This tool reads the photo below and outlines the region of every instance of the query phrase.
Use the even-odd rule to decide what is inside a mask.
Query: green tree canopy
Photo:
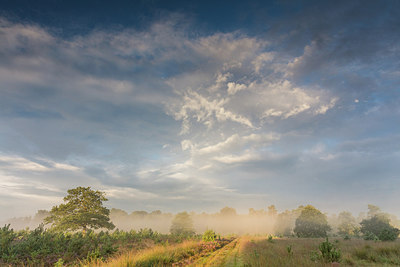
[[[339,225],[338,226],[338,234],[342,236],[352,236],[356,235],[359,230],[359,228],[357,225],[356,220],[350,212],[344,211],[345,212],[341,212],[338,216]]]
[[[298,237],[323,237],[327,236],[327,231],[331,230],[329,224],[328,226],[326,215],[322,213],[317,209],[310,205],[308,205],[302,209],[300,216],[296,219],[295,224],[294,232],[296,233]]]
[[[286,236],[290,236],[293,234],[293,230],[295,226],[295,222],[298,217],[300,216],[301,212],[304,208],[302,205],[297,208],[292,210],[285,210],[285,211],[278,214],[276,218],[275,226],[274,227],[277,234]]]
[[[65,203],[53,207],[50,212],[50,216],[46,217],[44,221],[47,224],[52,223],[51,228],[55,230],[64,231],[70,231],[83,230],[84,232],[88,229],[97,229],[101,228],[112,229],[116,226],[110,221],[109,216],[110,212],[107,208],[103,206],[103,202],[108,200],[107,199],[104,192],[97,191],[93,190],[89,187],[76,187],[78,188],[68,190],[68,195],[64,199]]]
[[[276,209],[275,205],[272,205],[268,206],[268,213],[267,211],[268,216],[275,217],[278,213],[277,209]]]
[[[170,230],[171,234],[184,235],[188,236],[196,234],[195,233],[191,216],[186,212],[181,212],[176,215],[172,221],[172,224]]]
[[[235,209],[234,208],[228,207],[227,206],[225,207],[220,210],[220,214],[223,216],[235,216],[237,214]]]
[[[370,204],[368,204],[368,217],[371,218],[378,215],[382,215],[384,214],[378,206]]]
[[[381,214],[380,216],[379,214],[371,217],[367,219],[365,219],[360,223],[361,227],[361,231],[367,239],[371,239],[371,236],[374,236],[380,240],[385,241],[392,241],[396,240],[400,232],[400,230],[396,228],[391,225],[388,217]]]

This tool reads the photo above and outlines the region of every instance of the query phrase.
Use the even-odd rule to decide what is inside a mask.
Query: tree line
[[[239,216],[234,208],[226,207],[222,208],[218,214],[199,214],[183,212],[174,215],[170,213],[163,213],[158,210],[150,213],[143,211],[136,211],[129,214],[122,210],[114,208],[110,210],[103,205],[107,199],[104,192],[94,190],[89,187],[78,187],[69,190],[62,204],[55,206],[49,211],[39,211],[35,218],[39,217],[54,231],[80,231],[85,232],[89,229],[106,229],[111,230],[115,228],[114,221],[123,218],[129,220],[136,220],[140,218],[162,218],[170,222],[169,232],[173,234],[194,235],[196,231],[194,227],[193,218],[224,218],[227,222],[237,220]],[[399,221],[393,216],[382,211],[377,206],[368,205],[368,214],[359,216],[358,220],[349,212],[344,211],[337,216],[331,216],[328,223],[328,216],[312,205],[300,206],[296,209],[279,213],[273,204],[265,209],[256,210],[250,207],[247,217],[256,219],[265,218],[275,223],[272,230],[276,235],[285,236],[310,237],[324,237],[330,235],[338,235],[345,238],[358,237],[373,240],[393,240],[397,238],[400,232],[398,228]]]

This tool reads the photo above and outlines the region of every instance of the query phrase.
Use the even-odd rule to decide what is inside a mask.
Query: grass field
[[[192,241],[172,246],[159,246],[136,253],[124,254],[105,263],[95,264],[98,266],[330,266],[333,264],[322,259],[319,249],[319,245],[326,240],[316,238],[312,239],[292,238],[273,239],[266,237],[248,236],[244,236],[232,240],[221,246],[209,249],[205,249],[206,243]],[[340,266],[400,266],[400,240],[393,242],[383,242],[367,241],[359,239],[345,240],[337,238],[332,238],[330,242],[336,246],[341,252]]]

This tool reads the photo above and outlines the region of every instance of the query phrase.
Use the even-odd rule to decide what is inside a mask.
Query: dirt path
[[[213,266],[233,266],[231,267],[240,266],[244,266],[241,260],[239,254],[242,241],[241,238],[236,238],[232,242],[225,246],[221,249],[216,251],[210,255],[206,257],[202,257],[189,266],[206,266],[204,267]]]

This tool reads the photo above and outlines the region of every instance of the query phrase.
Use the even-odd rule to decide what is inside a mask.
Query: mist
[[[210,229],[221,235],[236,235],[255,234],[263,235],[268,234],[280,236],[294,236],[295,221],[300,214],[304,206],[300,206],[295,209],[278,212],[273,204],[265,209],[256,210],[251,207],[246,214],[238,214],[235,209],[230,207],[224,207],[219,212],[210,214],[205,212],[199,213],[193,212],[189,212],[196,233],[201,234]],[[150,212],[144,211],[134,211],[129,213],[121,209],[112,208],[110,211],[110,219],[114,224],[116,229],[127,231],[145,229],[149,229],[164,234],[168,234],[173,220],[176,214],[170,213],[164,213],[159,210]],[[336,234],[343,216],[351,217],[355,223],[359,223],[364,219],[378,212],[382,213],[379,207],[372,205],[368,205],[369,212],[362,212],[355,216],[349,212],[345,211],[338,214],[325,214],[331,229],[330,234]],[[10,224],[10,227],[16,230],[28,229],[34,229],[40,225],[45,217],[49,215],[49,212],[45,210],[40,210],[33,216],[14,218],[4,221],[1,225]],[[396,227],[400,227],[400,220],[394,215],[385,213],[390,219],[391,224]]]

